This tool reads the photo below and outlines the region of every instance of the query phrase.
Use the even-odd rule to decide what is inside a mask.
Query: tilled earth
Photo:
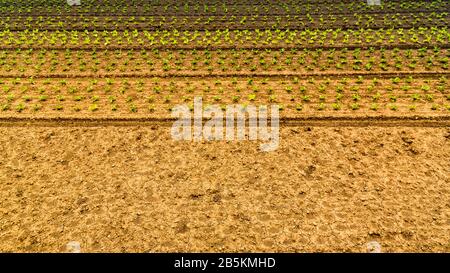
[[[59,127],[19,125],[0,128],[0,252],[63,252],[70,241],[81,242],[81,252],[165,252],[169,251],[230,252],[240,251],[259,252],[332,252],[336,251],[366,252],[368,242],[377,241],[385,252],[450,252],[450,127],[432,128],[390,127],[284,126],[281,130],[280,149],[269,153],[261,153],[257,142],[177,142],[171,139],[169,127],[156,124],[151,126],[63,126]]]

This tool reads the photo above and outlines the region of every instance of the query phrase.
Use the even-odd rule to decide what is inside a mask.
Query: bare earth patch
[[[66,127],[24,126],[0,127],[0,251],[37,252],[57,252],[66,250],[66,243],[80,241],[81,251],[144,252],[189,251],[212,252],[226,251],[275,252],[334,251],[365,252],[370,241],[380,242],[383,252],[403,251],[434,252],[450,252],[450,129],[446,127],[436,128],[384,127],[282,127],[280,147],[276,152],[260,153],[256,142],[176,142],[171,139],[168,127],[155,124],[151,126]]]

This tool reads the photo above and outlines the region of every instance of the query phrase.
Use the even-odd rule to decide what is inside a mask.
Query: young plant
[[[88,108],[89,111],[94,112],[98,110],[98,108],[99,108],[97,104],[91,104]]]
[[[372,103],[374,104],[371,104],[370,109],[374,111],[377,111],[379,107],[380,106],[376,103]]]
[[[338,103],[333,103],[332,106],[333,110],[337,110],[336,111],[341,109],[341,105]]]
[[[351,103],[351,109],[354,110],[358,110],[360,107],[361,106],[357,103],[353,103],[352,105]]]

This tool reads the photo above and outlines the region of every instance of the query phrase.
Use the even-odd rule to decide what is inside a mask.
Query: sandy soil
[[[450,252],[450,128],[370,127],[285,127],[281,129],[281,144],[277,152],[260,153],[256,142],[227,143],[223,142],[196,143],[172,141],[168,127],[155,125],[138,127],[111,126],[107,127],[0,127],[0,251],[39,252],[62,252],[69,241],[80,241],[82,251],[145,252],[186,251],[299,251],[340,251],[365,252],[367,242],[377,240],[385,251]]]

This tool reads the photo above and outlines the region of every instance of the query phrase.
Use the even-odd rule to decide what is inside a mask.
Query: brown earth
[[[148,126],[53,127],[18,125],[0,128],[0,251],[37,252],[63,252],[68,241],[79,241],[83,252],[118,251],[133,252],[197,251],[221,252],[226,251],[274,252],[335,251],[365,252],[367,243],[374,240],[380,243],[384,252],[450,252],[450,127],[430,128],[394,127],[332,127],[332,123],[321,127],[281,127],[281,142],[278,150],[270,153],[261,153],[256,142],[212,142],[198,143],[173,141],[170,137],[169,128],[156,123]]]

